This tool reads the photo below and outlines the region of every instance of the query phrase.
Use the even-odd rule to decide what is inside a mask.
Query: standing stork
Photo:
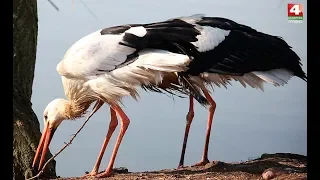
[[[184,141],[179,165],[182,166],[189,131],[193,116],[193,99],[197,100],[200,104],[209,107],[209,114],[204,153],[202,159],[198,165],[208,162],[208,148],[212,122],[216,104],[205,86],[212,84],[226,86],[233,79],[239,81],[244,85],[248,84],[255,88],[262,88],[263,82],[269,82],[276,86],[285,84],[292,76],[297,76],[306,81],[307,77],[301,68],[300,58],[291,49],[285,41],[278,37],[265,34],[248,27],[224,18],[212,17],[206,17],[202,15],[195,15],[191,16],[175,18],[166,21],[147,24],[132,24],[113,27],[100,30],[86,36],[79,40],[68,50],[63,59],[57,66],[57,71],[61,75],[65,93],[68,99],[55,99],[48,104],[44,112],[44,130],[33,163],[34,167],[41,150],[42,151],[39,168],[41,168],[49,145],[55,130],[64,119],[75,119],[84,115],[92,102],[96,102],[93,112],[97,111],[104,103],[110,104],[111,119],[106,137],[94,168],[90,174],[99,177],[107,177],[111,175],[114,162],[123,137],[129,125],[130,121],[119,105],[123,96],[131,96],[136,99],[138,95],[137,88],[142,87],[146,89],[156,91],[160,90],[179,91],[190,96],[190,102]],[[120,117],[121,127],[108,167],[103,173],[97,174],[103,153],[118,122],[116,114]]]

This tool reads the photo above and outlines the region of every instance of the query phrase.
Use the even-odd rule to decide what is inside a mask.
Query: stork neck
[[[70,101],[67,105],[65,111],[65,112],[67,119],[74,119],[79,118],[86,114],[87,110],[92,102],[92,101],[85,102],[79,103],[72,101]]]

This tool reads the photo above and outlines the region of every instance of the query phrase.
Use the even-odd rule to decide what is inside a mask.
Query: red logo
[[[295,18],[299,17],[299,19],[303,19],[303,5],[301,4],[288,4],[288,17],[297,17]]]

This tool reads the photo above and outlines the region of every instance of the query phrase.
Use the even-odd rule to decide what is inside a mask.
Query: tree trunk
[[[32,170],[32,163],[39,140],[41,136],[40,127],[37,117],[32,109],[31,98],[35,64],[38,28],[37,7],[37,0],[13,0],[13,59],[13,133],[13,179],[25,179],[25,177],[29,177],[35,175],[36,171]],[[55,161],[52,161],[47,167],[42,177],[56,177],[55,168]],[[46,159],[52,157],[51,153],[48,153]]]

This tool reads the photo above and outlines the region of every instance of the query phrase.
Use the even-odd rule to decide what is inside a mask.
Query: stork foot
[[[86,179],[87,178],[96,176],[98,173],[97,171],[91,171],[91,172],[82,176],[81,177],[81,178],[85,178]]]
[[[103,178],[110,177],[112,174],[112,170],[110,171],[106,171],[95,176],[97,178]]]
[[[210,162],[206,157],[205,159],[203,159],[199,162],[191,166],[191,167],[204,166]]]
[[[176,168],[179,169],[183,169],[185,166],[184,165],[180,165]]]

